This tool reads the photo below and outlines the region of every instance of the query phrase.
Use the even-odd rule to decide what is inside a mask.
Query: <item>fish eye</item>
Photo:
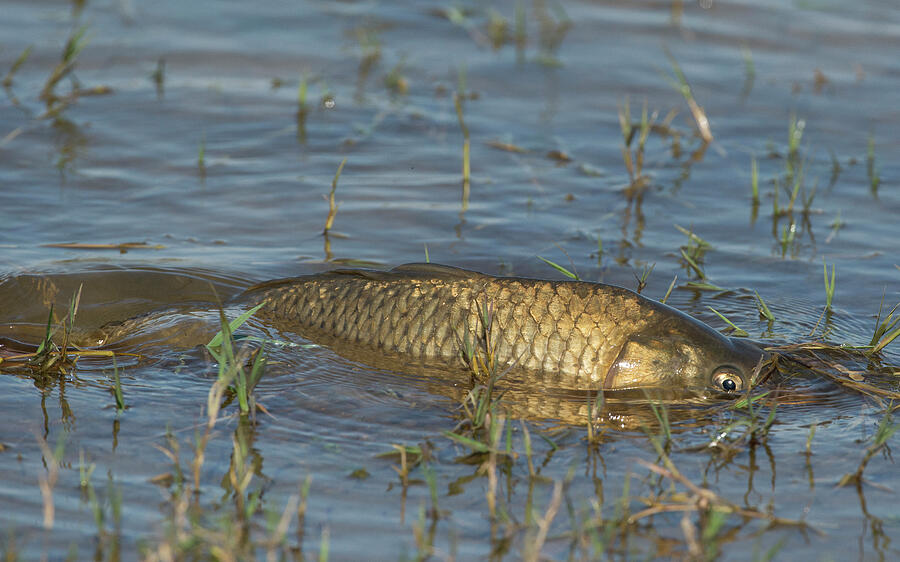
[[[717,370],[714,374],[712,380],[717,389],[727,392],[737,392],[743,390],[744,382],[737,370],[731,367],[724,367]]]

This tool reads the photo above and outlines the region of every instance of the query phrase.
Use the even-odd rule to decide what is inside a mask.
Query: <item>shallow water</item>
[[[200,347],[173,345],[172,333],[196,344],[218,329],[210,283],[223,300],[255,282],[361,262],[386,267],[425,258],[492,273],[559,278],[536,254],[577,270],[581,277],[635,288],[639,272],[655,263],[644,294],[659,299],[678,274],[669,303],[725,330],[710,305],[755,337],[775,343],[806,341],[813,330],[835,343],[868,344],[880,302],[898,302],[898,124],[900,12],[891,2],[703,2],[545,2],[524,3],[526,42],[491,48],[488,26],[492,12],[514,30],[516,3],[367,2],[88,2],[79,14],[71,3],[6,0],[0,20],[0,73],[29,45],[33,50],[0,101],[0,349],[38,343],[51,301],[60,312],[83,283],[78,325],[83,331],[153,309],[169,310],[119,348],[142,353],[142,360],[120,358],[127,411],[116,414],[110,361],[84,358],[73,373],[49,380],[20,373],[0,376],[0,506],[4,546],[24,557],[112,556],[114,535],[127,559],[165,538],[170,489],[149,480],[174,468],[161,451],[168,427],[180,442],[185,467],[217,370]],[[468,451],[442,435],[455,427],[464,387],[447,380],[367,369],[322,348],[274,348],[256,395],[267,411],[249,431],[235,416],[221,420],[206,452],[199,499],[212,514],[229,510],[232,432],[250,431],[256,472],[250,490],[262,490],[263,511],[279,512],[308,475],[312,476],[302,549],[309,557],[321,549],[325,530],[332,559],[414,557],[419,506],[431,503],[421,465],[407,490],[383,454],[394,444],[431,444],[441,518],[431,527],[437,558],[518,557],[534,531],[501,521],[492,528],[485,496],[489,479],[458,459]],[[774,548],[818,559],[891,559],[900,527],[891,492],[898,484],[892,459],[879,453],[867,464],[864,486],[835,488],[842,475],[856,469],[883,413],[875,402],[807,372],[779,383],[783,393],[768,439],[752,445],[739,440],[733,456],[703,447],[739,415],[719,404],[673,409],[672,459],[685,476],[740,506],[806,522],[824,534],[728,516],[716,536],[726,559],[755,558]],[[531,479],[523,454],[501,471],[502,508],[524,526],[531,508],[544,515],[554,484],[573,471],[542,553],[553,558],[590,556],[595,546],[565,535],[593,515],[591,499],[609,521],[628,482],[632,513],[666,488],[639,462],[658,458],[639,423],[656,419],[645,406],[611,405],[601,445],[586,445],[587,402],[576,396],[538,396],[514,387],[507,397],[510,415],[527,418],[542,479]],[[686,554],[680,512],[644,518],[607,547],[611,557],[639,558]],[[71,32],[84,24],[89,38],[73,73],[83,88],[110,86],[112,94],[82,97],[51,119],[39,95]],[[659,124],[675,109],[669,136],[651,132],[644,157],[645,188],[635,195],[623,159],[619,116],[627,98],[635,123],[645,102]],[[707,113],[715,140],[703,153],[686,103],[665,77],[673,75],[666,50],[678,61]],[[55,525],[44,531],[39,477],[47,472],[37,440],[65,443],[54,499]],[[788,130],[792,115],[805,124],[795,164],[803,163],[803,187],[791,215],[772,212],[777,177],[779,206],[787,207]],[[696,276],[679,257],[688,240],[676,223],[710,242],[702,269],[721,292],[684,288]],[[466,197],[461,182],[463,136],[452,98],[459,87],[466,93],[462,114],[471,135],[471,185]],[[102,541],[78,470],[82,451],[106,517]],[[823,317],[822,261],[837,269],[833,314]],[[322,237],[333,175],[343,159],[333,233]],[[147,242],[149,249],[83,250],[46,246],[69,242],[101,244]],[[759,319],[754,294],[757,290],[778,318],[771,327]],[[307,343],[252,321],[246,333]],[[750,169],[754,154],[759,164],[760,205],[752,206]],[[111,500],[122,495],[119,530],[114,532]],[[386,80],[395,69],[408,91],[392,91]],[[306,108],[298,119],[298,87],[306,82]],[[515,421],[514,449],[524,451],[522,427]],[[265,533],[266,515],[257,513],[255,533]],[[898,350],[887,347],[886,361],[900,363]],[[737,439],[743,429],[733,427],[721,442]],[[165,60],[161,84],[150,77]],[[815,188],[808,213],[798,211]],[[812,455],[804,454],[813,423]],[[891,376],[878,384],[897,391]],[[295,519],[287,536],[297,544]],[[368,478],[348,477],[362,467]]]

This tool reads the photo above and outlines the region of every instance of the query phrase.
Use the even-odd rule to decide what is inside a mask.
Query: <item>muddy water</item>
[[[51,302],[59,312],[83,283],[79,328],[89,329],[146,311],[165,310],[116,349],[141,353],[140,361],[121,356],[126,412],[115,413],[110,362],[84,359],[71,374],[47,379],[19,373],[0,376],[0,522],[23,557],[112,556],[114,535],[128,559],[166,537],[170,488],[150,480],[174,469],[160,447],[168,428],[180,442],[185,465],[216,369],[197,344],[217,329],[212,285],[223,301],[254,282],[360,262],[384,267],[425,258],[493,273],[559,278],[536,254],[576,269],[582,278],[636,287],[635,275],[655,263],[644,293],[659,299],[678,274],[669,303],[724,329],[710,305],[756,337],[776,343],[807,340],[814,329],[835,343],[868,344],[882,295],[889,306],[899,299],[897,153],[900,12],[891,2],[708,2],[521,2],[525,39],[516,48],[516,3],[226,2],[85,3],[5,1],[0,19],[0,73],[28,46],[34,47],[0,100],[0,310],[4,351],[37,343]],[[431,443],[441,519],[425,527],[441,558],[517,557],[530,539],[528,531],[510,524],[490,525],[486,477],[457,459],[467,451],[442,435],[454,427],[463,386],[440,378],[367,369],[291,334],[272,334],[265,325],[251,324],[245,332],[297,345],[274,348],[257,396],[270,414],[249,430],[231,416],[220,421],[206,454],[199,499],[214,514],[230,506],[231,433],[249,431],[255,476],[250,490],[262,490],[262,512],[279,512],[307,476],[312,476],[302,550],[312,557],[327,534],[333,559],[413,557],[418,508],[431,502],[418,467],[406,489],[382,454],[396,444]],[[899,528],[891,489],[898,487],[893,460],[878,453],[867,465],[864,486],[834,487],[842,475],[856,469],[883,413],[877,403],[808,373],[782,382],[784,399],[765,443],[736,445],[733,456],[704,445],[739,437],[740,429],[723,430],[738,416],[718,403],[671,409],[676,422],[672,459],[685,475],[739,506],[805,521],[823,534],[729,516],[715,536],[726,558],[752,558],[775,548],[823,559],[894,558]],[[543,551],[548,557],[589,556],[596,546],[566,534],[594,515],[591,499],[609,520],[628,483],[632,513],[662,489],[638,461],[657,458],[641,427],[655,418],[642,404],[610,404],[601,445],[588,452],[582,397],[548,395],[513,387],[506,398],[511,415],[528,419],[534,437],[535,461],[546,480],[531,480],[523,455],[502,473],[503,509],[524,525],[528,508],[545,512],[555,481],[572,475]],[[609,554],[640,558],[687,553],[680,513],[654,515],[608,542]],[[50,118],[39,96],[70,35],[84,25],[89,41],[56,94],[108,85],[111,94],[80,97]],[[623,162],[619,115],[628,100],[635,123],[645,102],[657,125],[646,140],[641,188],[635,188]],[[702,152],[688,106],[672,84],[668,51],[678,61],[709,118],[715,141]],[[65,443],[53,496],[55,523],[45,530],[40,480],[48,472],[38,442]],[[722,291],[698,291],[684,286],[698,276],[680,256],[688,241],[676,223],[709,241],[702,271]],[[471,136],[471,186],[461,183],[463,137],[452,97],[463,92],[463,116]],[[106,520],[100,534],[78,470],[82,452]],[[823,318],[822,261],[837,268],[834,312]],[[343,159],[333,233],[323,238],[331,180]],[[70,249],[50,243],[119,244],[145,242],[146,249]],[[782,213],[792,194],[788,163],[804,172],[792,213]],[[759,319],[753,291],[760,292],[777,319],[771,326]],[[794,157],[787,138],[792,116],[804,125]],[[508,40],[492,46],[491,20],[507,22]],[[751,203],[751,158],[758,161],[760,204]],[[122,520],[112,524],[115,494],[121,494]],[[517,421],[513,447],[524,451]],[[803,454],[813,424],[812,455]],[[298,543],[295,519],[288,538]],[[878,384],[897,390],[890,376]],[[348,477],[364,467],[366,479]]]

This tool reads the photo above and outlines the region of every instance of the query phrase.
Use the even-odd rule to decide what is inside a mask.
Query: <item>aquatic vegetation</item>
[[[748,332],[742,329],[737,326],[730,320],[714,308],[710,306],[706,307],[715,314],[727,324],[732,330],[732,335],[738,337],[745,337],[749,336]]]
[[[897,327],[900,322],[900,315],[894,316],[900,306],[900,303],[895,305],[882,320],[883,304],[883,299],[876,318],[876,326],[872,337],[869,343],[871,349],[870,353],[874,355],[878,353],[897,338],[900,334],[900,327]]]
[[[264,302],[244,312],[230,322],[226,320],[224,310],[220,308],[221,330],[206,344],[206,348],[218,364],[218,378],[216,383],[223,394],[227,389],[234,393],[238,399],[241,414],[253,416],[258,406],[252,392],[262,376],[266,360],[265,354],[261,349],[253,350],[237,350],[233,332],[262,307]],[[246,372],[243,363],[252,357],[253,359],[250,371]]]
[[[9,521],[0,532],[0,559],[320,559],[361,557],[412,559],[771,559],[779,554],[890,559],[898,554],[888,495],[876,491],[890,482],[890,448],[896,441],[898,309],[889,303],[872,311],[870,290],[897,279],[883,234],[897,195],[881,188],[884,174],[870,123],[889,131],[891,115],[868,92],[894,75],[891,65],[852,50],[872,39],[831,25],[816,31],[788,5],[753,13],[755,36],[737,33],[730,51],[704,29],[709,17],[729,29],[729,13],[700,10],[683,20],[684,1],[644,8],[539,2],[441,4],[431,13],[378,3],[312,4],[303,17],[235,8],[241,20],[192,21],[199,34],[186,42],[177,35],[191,11],[113,10],[76,0],[61,11],[20,5],[28,32],[8,26],[3,47],[8,129],[0,133],[6,189],[3,287],[21,272],[186,267],[195,278],[208,268],[236,284],[322,268],[318,232],[324,232],[325,262],[377,265],[420,259],[432,252],[463,265],[538,277],[551,243],[564,244],[572,257],[542,272],[630,285],[690,314],[708,315],[767,340],[779,373],[730,400],[704,395],[695,403],[603,392],[525,391],[495,363],[497,307],[485,301],[479,331],[467,335],[471,369],[457,380],[365,368],[261,323],[248,328],[208,307],[180,306],[127,337],[145,356],[79,346],[83,329],[106,319],[97,299],[125,309],[168,307],[180,291],[144,302],[110,292],[103,281],[85,287],[77,315],[67,302],[77,283],[19,308],[15,290],[0,295],[4,311],[0,348],[9,430],[0,436],[0,458],[7,462]],[[335,163],[349,155],[366,177],[341,191],[355,200],[345,260],[331,255],[337,208]],[[849,45],[834,64],[859,61],[856,88],[834,69],[813,72],[821,39],[836,31]],[[183,189],[212,163],[206,148],[216,153],[215,201]],[[162,328],[184,335],[189,315],[210,347],[168,347]],[[478,206],[470,207],[472,134],[498,150],[479,155]],[[766,24],[794,20],[811,48],[798,50]],[[665,66],[678,97],[645,81],[655,65]],[[170,238],[164,243],[82,244],[88,230],[113,240]],[[658,32],[669,16],[674,59],[659,57]],[[148,15],[167,52],[141,50]],[[334,174],[325,226],[316,203],[323,178]],[[755,67],[753,44],[767,44],[780,54]],[[864,288],[833,301],[836,265],[842,265],[842,287]],[[81,84],[108,78],[121,95],[86,100],[109,89]],[[628,65],[609,65],[595,53],[630,56]],[[824,253],[826,299],[814,282]],[[90,163],[77,173],[66,173],[76,157]],[[131,49],[116,49],[128,33],[137,33]],[[761,201],[772,226],[756,222]],[[835,87],[818,96],[815,88],[830,78]],[[459,180],[465,221],[457,221]]]
[[[676,224],[674,227],[687,236],[688,240],[687,244],[680,247],[680,254],[684,264],[689,273],[693,271],[697,278],[701,280],[706,280],[706,275],[702,267],[703,262],[706,252],[713,247],[711,244],[696,234]]]
[[[650,275],[655,267],[655,262],[650,264],[643,264],[640,274],[634,273],[635,280],[637,281],[637,285],[634,291],[641,295],[643,290],[646,286]]]
[[[759,176],[758,168],[758,164],[755,156],[753,156],[751,162],[751,191],[752,201],[754,205],[758,205],[759,203],[758,174]]]
[[[33,352],[18,353],[0,358],[0,373],[7,370],[11,372],[26,371],[37,381],[46,381],[54,377],[63,377],[76,370],[79,358],[110,358],[115,362],[116,355],[123,356],[138,357],[134,354],[101,349],[85,349],[74,344],[72,340],[75,329],[75,321],[81,297],[81,286],[78,291],[72,296],[67,314],[60,322],[54,324],[54,310],[52,304],[49,311],[43,338]],[[118,369],[114,362],[114,393],[119,410],[124,409],[121,386],[118,376]]]
[[[399,96],[406,95],[409,91],[409,81],[403,74],[404,61],[401,60],[395,65],[385,77],[384,80],[385,87],[392,93]]]
[[[622,157],[631,182],[628,190],[640,189],[647,181],[643,174],[644,155],[646,141],[657,116],[656,111],[648,118],[648,109],[646,99],[643,106],[639,127],[636,130],[632,122],[629,98],[625,97],[624,105],[618,109],[619,123],[623,138]],[[632,153],[631,145],[634,138],[637,131],[637,145]]]
[[[825,262],[823,257],[823,271],[826,299],[825,307],[826,311],[832,311],[832,303],[835,290],[835,265],[832,264],[830,280],[829,280],[827,264]]]
[[[464,213],[468,207],[470,187],[471,168],[470,165],[470,141],[469,130],[465,122],[463,115],[463,107],[460,94],[454,95],[454,102],[461,132],[463,136],[462,157],[462,212]]]
[[[327,236],[333,225],[337,212],[338,206],[335,199],[335,194],[339,178],[347,160],[346,156],[339,165],[332,182],[330,191],[326,199],[327,199],[329,205],[329,209],[322,235]]]
[[[536,257],[545,263],[549,265],[564,275],[574,280],[580,280],[580,278],[576,272],[571,271],[563,266],[549,260],[538,255]]]
[[[856,471],[852,473],[845,474],[836,485],[840,487],[853,484],[860,486],[863,482],[862,476],[865,469],[872,457],[885,448],[888,441],[900,427],[900,423],[893,423],[892,409],[889,408],[881,419],[871,440],[871,444],[866,449],[864,455]]]
[[[666,77],[672,85],[684,98],[687,103],[695,122],[699,134],[705,144],[712,142],[713,136],[710,129],[709,120],[703,108],[696,101],[688,81],[676,59],[668,49],[665,49],[665,53],[668,59],[674,75],[674,79],[670,77]]]
[[[756,299],[759,312],[761,317],[766,319],[770,324],[775,322],[775,317],[767,305],[758,292],[755,292]]]
[[[197,166],[201,174],[205,173],[206,167],[205,157],[206,151],[206,136],[205,131],[202,136],[198,146]]]
[[[154,84],[157,93],[157,97],[162,98],[165,87],[165,72],[166,66],[164,57],[160,57],[157,61],[157,65],[150,77],[151,80]]]
[[[881,180],[880,175],[875,162],[875,146],[874,135],[870,135],[868,140],[866,162],[867,174],[870,184],[870,190],[873,196],[877,196]]]
[[[671,295],[676,285],[678,279],[678,275],[675,275],[669,285],[663,297],[660,301],[665,304],[668,299]]]
[[[5,75],[2,81],[2,86],[5,88],[10,88],[13,83],[13,77],[25,63],[33,50],[33,46],[28,46],[21,52]]]
[[[73,31],[65,44],[60,60],[47,79],[39,96],[41,100],[47,102],[48,107],[57,99],[54,93],[57,84],[74,70],[76,60],[81,51],[85,48],[88,42],[87,32],[88,30],[87,26],[83,26]]]

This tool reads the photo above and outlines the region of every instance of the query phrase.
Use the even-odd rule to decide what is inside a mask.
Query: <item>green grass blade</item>
[[[774,322],[775,318],[769,308],[763,300],[757,291],[755,294],[757,300],[757,304],[760,315],[767,319],[770,322]]]
[[[575,280],[581,280],[578,276],[564,267],[553,262],[538,255],[536,257],[560,272],[565,275]]]
[[[261,308],[264,306],[265,302],[263,302],[242,314],[230,322],[229,323],[229,330],[231,333],[243,324],[254,314]],[[215,348],[221,346],[223,342],[224,334],[221,329],[210,341],[206,346],[208,348]]]
[[[471,449],[476,452],[485,453],[489,452],[490,448],[485,443],[448,431],[444,431],[443,434],[447,437]]]
[[[710,306],[706,307],[714,313],[730,326],[734,330],[733,335],[737,337],[744,337],[749,336],[748,332],[742,329],[737,326],[722,314]]]

